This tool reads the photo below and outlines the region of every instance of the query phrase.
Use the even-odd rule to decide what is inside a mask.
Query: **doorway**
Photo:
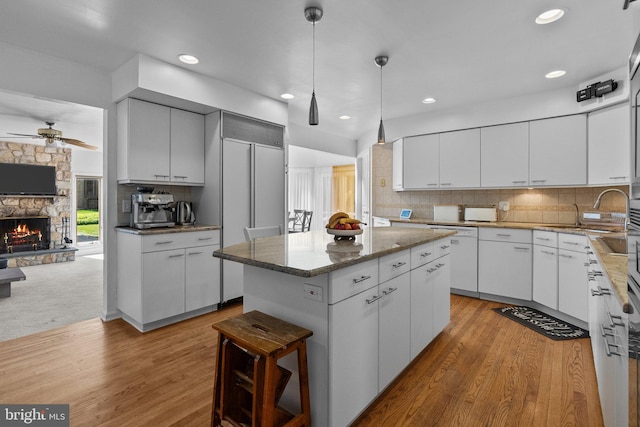
[[[102,230],[100,206],[102,181],[102,177],[76,176],[75,184],[76,204],[76,234],[75,239],[76,243],[79,248],[102,244]]]

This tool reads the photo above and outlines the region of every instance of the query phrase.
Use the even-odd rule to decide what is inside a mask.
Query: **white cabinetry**
[[[588,184],[593,185],[607,184],[611,185],[628,183],[630,179],[629,147],[630,143],[630,113],[628,103],[623,103],[612,107],[588,113]]]
[[[135,99],[129,98],[117,103],[117,123],[118,155],[117,178],[119,183],[170,183],[176,185],[204,185],[204,115],[197,114]]]
[[[555,310],[558,310],[558,262],[557,233],[553,232],[533,230],[533,300]]]
[[[436,189],[439,187],[439,144],[440,134],[424,135],[404,138],[393,143],[393,190]]]
[[[588,322],[588,276],[587,257],[588,239],[583,235],[558,233],[558,310],[585,322]]]
[[[118,277],[118,307],[127,321],[143,332],[201,313],[212,310],[214,305],[220,303],[220,260],[211,256],[212,252],[219,249],[219,231],[215,230],[142,235],[119,232],[117,238],[119,272]]]
[[[530,122],[529,156],[530,184],[534,186],[575,185],[582,185],[587,184],[587,128],[585,115],[573,115],[569,116],[538,120]]]
[[[513,124],[485,127],[481,128],[481,187],[518,187],[527,186],[529,179],[529,166],[528,162],[529,152],[529,122],[522,122]]]
[[[392,147],[392,178],[393,180],[392,187],[394,191],[400,191],[404,189],[404,184],[403,180],[404,174],[403,155],[404,147],[404,138],[397,140],[393,142]]]
[[[480,187],[480,128],[476,128],[466,130],[440,133],[440,188],[451,188]]]
[[[478,291],[482,293],[519,299],[528,301],[532,300],[532,234],[530,230],[481,228],[479,230]]]

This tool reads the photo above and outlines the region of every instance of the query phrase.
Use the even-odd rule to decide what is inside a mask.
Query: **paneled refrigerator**
[[[222,224],[223,228],[222,247],[228,246],[245,241],[244,227],[256,227],[278,225],[284,230],[285,190],[284,155],[283,149],[257,143],[252,143],[224,137],[222,144]],[[222,301],[228,301],[242,295],[243,281],[243,264],[223,260],[222,269]]]

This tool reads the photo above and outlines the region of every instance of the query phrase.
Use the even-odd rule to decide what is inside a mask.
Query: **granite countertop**
[[[138,229],[127,226],[119,226],[115,227],[116,231],[125,233],[141,235],[150,235],[174,233],[203,231],[212,230],[218,230],[222,227],[218,225],[210,225],[196,224],[194,225],[177,225],[173,227],[165,227],[145,229]]]
[[[455,231],[443,230],[413,229],[398,227],[365,227],[363,233],[357,236],[355,240],[337,241],[324,230],[301,233],[291,233],[284,235],[262,238],[249,242],[233,245],[213,252],[213,256],[245,264],[303,277],[311,277],[323,274],[372,259],[453,235]]]
[[[604,272],[608,277],[626,313],[629,305],[627,285],[628,269],[628,256],[610,254],[607,249],[596,236],[590,236],[590,240],[592,245],[595,250],[595,254],[600,262],[605,271]],[[608,234],[610,237],[612,234]]]

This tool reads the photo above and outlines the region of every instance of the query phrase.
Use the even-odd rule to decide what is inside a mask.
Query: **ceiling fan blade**
[[[20,136],[22,137],[39,138],[43,138],[39,135],[24,134],[14,133],[8,133],[8,135]]]
[[[62,138],[64,137],[58,138],[58,139],[68,144],[74,145],[80,147],[92,150],[97,150],[98,147],[87,144],[82,141],[76,139],[68,138]]]

